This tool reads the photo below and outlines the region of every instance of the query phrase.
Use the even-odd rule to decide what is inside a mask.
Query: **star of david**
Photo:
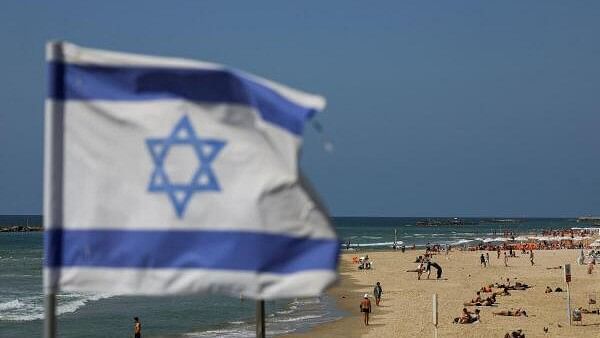
[[[154,169],[151,175],[148,191],[156,193],[166,193],[174,207],[178,218],[182,218],[185,212],[187,206],[194,192],[213,191],[221,191],[220,186],[210,165],[217,156],[226,143],[222,140],[201,138],[197,136],[187,116],[183,116],[177,123],[169,135],[165,138],[150,138],[146,139],[146,144],[151,155],[154,165]],[[196,156],[199,160],[199,164],[188,183],[174,183],[165,170],[165,161],[172,146],[178,145],[184,145],[192,147]]]

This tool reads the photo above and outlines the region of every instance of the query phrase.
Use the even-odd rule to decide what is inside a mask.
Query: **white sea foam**
[[[255,331],[248,328],[246,329],[228,329],[210,330],[198,332],[187,333],[183,335],[187,337],[200,338],[213,338],[219,337],[230,338],[255,337]],[[281,335],[291,332],[293,330],[272,330],[268,329],[269,336]]]
[[[17,309],[22,308],[26,305],[17,299],[14,299],[16,300],[0,303],[0,311],[3,311]],[[1,319],[1,314],[0,317]]]
[[[43,295],[26,297],[2,303],[0,303],[0,320],[13,321],[30,321],[43,319],[44,315],[43,300]],[[75,312],[89,302],[111,297],[110,295],[92,294],[65,294],[57,296],[58,304],[57,313],[58,315]]]
[[[276,311],[277,314],[282,315],[290,314],[294,312],[295,312],[295,308],[293,309],[286,310]]]
[[[312,319],[320,318],[323,316],[319,315],[304,315],[304,316],[285,318],[279,318],[272,321],[275,322],[280,322],[278,323],[285,322],[291,322],[304,321]]]
[[[321,303],[321,299],[317,297],[313,298],[306,298],[296,299],[290,304],[298,305],[315,304],[319,304]]]

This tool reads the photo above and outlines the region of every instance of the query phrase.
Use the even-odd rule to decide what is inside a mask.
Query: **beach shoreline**
[[[513,330],[522,329],[527,337],[585,337],[596,336],[600,321],[600,315],[584,315],[583,325],[569,326],[566,311],[566,292],[544,294],[545,286],[566,288],[560,266],[570,262],[572,269],[571,297],[572,309],[580,306],[591,310],[597,308],[588,304],[589,295],[600,295],[600,280],[598,270],[588,275],[586,266],[575,264],[579,249],[535,250],[535,265],[531,266],[529,255],[521,254],[509,259],[509,267],[504,267],[503,258],[498,259],[495,252],[490,252],[491,266],[483,268],[479,263],[479,256],[486,251],[452,251],[446,256],[443,252],[433,257],[443,268],[443,280],[436,280],[434,272],[428,281],[425,273],[422,280],[417,280],[415,273],[405,271],[416,268],[415,257],[423,254],[423,250],[408,250],[404,253],[392,250],[376,251],[345,252],[340,255],[340,282],[327,292],[335,301],[338,308],[346,312],[346,316],[338,320],[318,325],[305,332],[284,335],[291,338],[316,337],[373,337],[426,336],[433,335],[432,312],[432,295],[437,292],[439,299],[439,314],[438,337],[501,337]],[[511,296],[498,297],[498,304],[493,307],[481,307],[481,322],[473,324],[452,324],[453,317],[459,317],[464,302],[473,298],[480,287],[487,284],[500,281],[506,278],[531,285],[530,289],[522,291],[511,291]],[[373,309],[371,324],[367,328],[363,325],[358,306],[364,292],[372,295],[374,283],[381,280],[383,288],[382,306],[376,307],[372,297]],[[359,270],[352,262],[352,257],[368,254],[374,264],[374,269],[369,271]],[[507,317],[495,316],[491,312],[520,308],[526,309],[530,317]],[[477,307],[467,307],[472,311]],[[548,333],[543,332],[546,326]]]

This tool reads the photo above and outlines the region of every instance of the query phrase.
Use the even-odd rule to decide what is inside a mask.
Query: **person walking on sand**
[[[504,263],[505,267],[508,267],[508,257],[505,251],[504,254]]]
[[[363,314],[364,321],[365,325],[369,325],[369,315],[371,312],[371,303],[369,299],[369,295],[365,294],[363,299],[360,304],[360,310]]]
[[[141,338],[141,323],[138,317],[134,317],[134,323],[135,321],[134,328],[134,338]]]
[[[500,249],[498,246],[497,251],[497,259],[500,259],[500,252],[501,254]]]
[[[383,294],[382,288],[380,284],[380,282],[377,282],[375,287],[374,288],[374,296],[376,301],[376,305],[379,306],[380,304],[381,298],[382,292]]]
[[[483,267],[486,267],[486,263],[485,258],[483,252],[480,257],[480,262]]]
[[[530,261],[532,266],[535,265],[534,260],[534,255],[533,250],[530,250]]]
[[[490,259],[489,254],[487,251],[485,255],[486,264],[489,266],[490,264]]]

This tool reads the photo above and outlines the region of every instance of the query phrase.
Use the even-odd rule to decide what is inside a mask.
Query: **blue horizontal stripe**
[[[258,111],[263,119],[298,135],[302,134],[305,121],[315,115],[315,110],[297,104],[283,97],[271,89],[233,71],[178,68],[83,65],[54,62],[49,62],[48,67],[49,80],[48,87],[48,97],[57,100],[90,100],[139,101],[173,99],[184,99],[192,101],[210,103],[227,103],[245,105],[253,107]]]
[[[261,233],[221,231],[158,231],[108,230],[62,230],[58,229],[45,231],[45,266],[54,268],[63,267],[149,268],[237,270],[274,273],[290,273],[308,270],[336,270],[339,242],[335,239],[313,239]]]

